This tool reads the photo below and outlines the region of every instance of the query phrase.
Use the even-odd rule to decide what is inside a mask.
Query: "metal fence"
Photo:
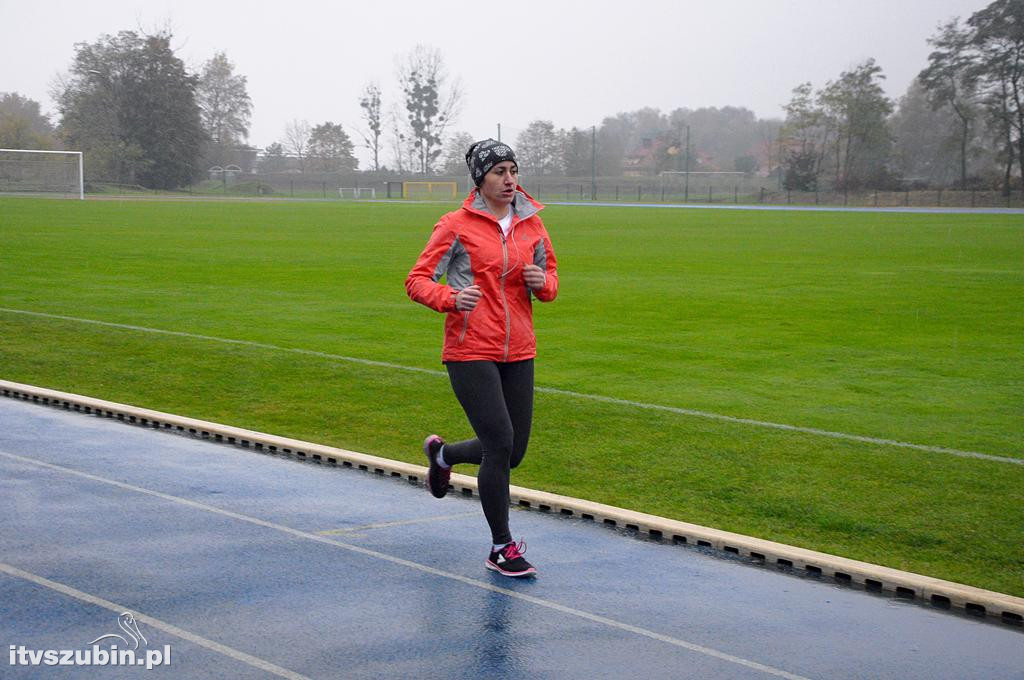
[[[521,181],[525,189],[539,200],[547,203],[572,202],[693,204],[698,205],[763,205],[887,207],[987,207],[1024,208],[1024,200],[1019,189],[1008,195],[996,190],[912,189],[894,191],[872,190],[848,191],[829,188],[810,192],[787,191],[778,187],[777,179],[756,176],[712,175],[702,176],[696,173],[689,179],[678,175],[635,177],[596,177],[523,176]],[[129,194],[161,194],[339,200],[352,200],[354,192],[365,201],[367,192],[356,192],[350,189],[373,189],[377,199],[402,200],[402,181],[425,181],[422,175],[348,172],[344,173],[301,173],[245,174],[200,182],[175,192],[156,192],[139,187],[92,181],[86,184],[86,193]],[[466,195],[471,187],[467,176],[432,175],[428,179],[433,182],[452,181],[457,183],[459,197]],[[436,200],[451,200],[439,195]],[[338,192],[345,187],[344,197]]]

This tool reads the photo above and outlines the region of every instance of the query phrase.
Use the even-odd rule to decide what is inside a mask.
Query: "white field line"
[[[1007,457],[965,450],[846,433],[808,427],[738,417],[691,409],[623,399],[596,394],[585,393],[544,386],[536,386],[537,392],[640,409],[651,410],[738,424],[800,433],[877,445],[903,448],[1018,465],[1024,465],[1024,458]],[[265,343],[168,330],[32,311],[0,307],[0,312],[61,320],[170,336],[182,337],[291,353],[359,364],[430,375],[447,377],[446,372],[442,371],[298,348],[291,348]]]
[[[115,603],[2,562],[0,562],[0,572],[16,578],[22,579],[86,603],[107,609],[118,614],[127,611],[133,612],[137,621],[210,650],[214,651],[246,664],[261,671],[292,680],[309,680],[309,678],[254,656],[200,636],[148,615],[139,612],[131,607]]]
[[[363,547],[283,525],[154,490],[136,486],[62,466],[0,451],[0,456],[23,463],[113,486],[117,488],[158,498],[188,507],[280,532],[294,537],[329,545],[397,565],[524,601],[571,616],[665,643],[772,675],[793,680],[810,680],[804,677],[711,648],[547,600],[443,570]],[[146,621],[140,615],[139,620]]]

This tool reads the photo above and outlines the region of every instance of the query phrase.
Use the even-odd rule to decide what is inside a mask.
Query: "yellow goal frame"
[[[429,197],[434,198],[434,187],[447,188],[448,197],[454,200],[457,196],[457,182],[453,181],[402,181],[402,198],[409,198],[411,188],[425,188]]]

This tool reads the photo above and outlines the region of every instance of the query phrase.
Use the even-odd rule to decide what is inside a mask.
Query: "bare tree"
[[[424,45],[417,45],[398,66],[398,81],[403,94],[405,112],[412,134],[412,142],[416,149],[419,171],[424,174],[429,173],[442,151],[441,146],[447,128],[454,121],[462,100],[462,89],[458,78],[450,82],[440,51]]]
[[[397,105],[392,105],[387,112],[392,157],[395,168],[399,173],[414,171],[417,164],[417,151],[413,135],[407,119],[403,116]]]
[[[539,175],[543,175],[560,171],[565,143],[564,139],[565,135],[564,131],[557,130],[551,121],[535,120],[530,123],[527,128],[516,137],[516,147],[520,162],[524,169]]]
[[[778,171],[778,167],[782,165],[780,137],[782,125],[780,121],[773,119],[758,119],[757,124],[757,140],[755,144],[756,151],[766,162],[766,170],[769,176]]]
[[[445,148],[443,166],[444,173],[450,175],[465,175],[469,172],[465,159],[465,155],[469,148],[476,140],[469,134],[465,132],[457,132],[449,136],[445,144]]]
[[[299,160],[300,172],[305,172],[307,153],[312,129],[307,121],[293,120],[286,125],[285,136],[285,145],[288,151]]]
[[[360,106],[363,111],[362,116],[368,127],[368,133],[359,129],[359,134],[363,137],[366,147],[372,151],[373,157],[373,170],[377,172],[380,168],[379,160],[380,150],[380,140],[383,129],[383,117],[381,91],[380,86],[374,81],[365,86],[360,99]]]

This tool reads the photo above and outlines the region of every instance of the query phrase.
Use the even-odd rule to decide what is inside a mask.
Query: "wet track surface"
[[[646,678],[1024,678],[1024,631],[679,546],[643,541],[589,522],[524,511],[512,512],[512,532],[529,543],[528,557],[541,571],[537,580],[516,581],[484,570],[489,536],[476,499],[452,496],[438,502],[421,487],[359,471],[305,463],[32,404],[0,398],[0,628],[2,677],[135,677],[157,673],[174,678],[252,677],[383,678],[399,677]],[[10,645],[36,650],[87,649],[91,640],[116,631],[121,607],[136,614],[145,649],[171,648],[171,665],[156,668],[11,665]]]

